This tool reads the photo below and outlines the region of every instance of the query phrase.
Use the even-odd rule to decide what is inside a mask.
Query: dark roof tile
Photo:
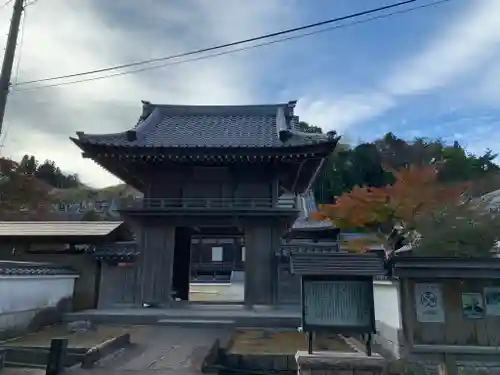
[[[283,244],[282,244],[278,250],[275,255],[280,256],[287,258],[294,254],[319,254],[337,252],[341,251],[338,242],[319,242],[315,243],[308,240],[292,240],[288,242]]]
[[[0,261],[0,275],[5,276],[37,276],[60,275],[77,275],[77,272],[71,268],[47,263],[24,262],[8,261]]]
[[[123,262],[134,261],[140,253],[139,248],[136,242],[118,242],[116,243],[108,244],[92,247],[89,251],[90,254],[94,256],[96,260],[113,261],[121,261]]]
[[[97,135],[78,133],[79,139],[74,142],[102,145],[130,147],[211,147],[266,148],[290,146],[312,145],[317,143],[336,142],[334,137],[322,134],[311,134],[297,132],[299,118],[293,114],[294,102],[268,105],[230,106],[193,106],[144,104],[143,115],[134,129],[120,133]],[[136,133],[131,137],[131,131]]]
[[[500,258],[480,258],[458,257],[424,257],[409,255],[395,255],[392,259],[392,263],[395,276],[403,278],[460,278],[464,279],[469,278],[483,278],[500,279]]]
[[[61,237],[65,236],[69,237],[102,236],[106,236],[123,225],[123,221],[0,221],[0,237],[24,237],[35,236],[40,237],[44,236],[51,237]]]
[[[355,253],[339,252],[335,253],[324,253],[310,254],[302,253],[291,253],[290,260],[290,265],[291,273],[304,276],[309,275],[325,275],[366,276],[381,276],[386,275],[386,271],[384,261],[374,253]]]

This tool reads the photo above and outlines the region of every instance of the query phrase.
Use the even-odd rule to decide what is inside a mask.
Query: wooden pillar
[[[254,223],[249,223],[244,227],[245,243],[246,250],[245,255],[245,304],[250,306],[253,305],[272,305],[275,301],[275,291],[277,280],[275,261],[275,252],[280,243],[279,238],[279,232],[278,228],[271,225],[263,226],[265,225]]]
[[[141,252],[138,263],[139,269],[139,282],[140,300],[141,304],[166,305],[172,300],[172,284],[175,238],[175,227],[168,227],[168,226],[144,224],[142,228],[141,245]]]

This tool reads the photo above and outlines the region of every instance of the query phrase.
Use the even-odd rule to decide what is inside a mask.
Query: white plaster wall
[[[76,276],[0,276],[0,331],[11,329],[21,329],[28,326],[31,320],[37,313],[46,308],[55,307],[60,300],[71,296],[72,298]]]
[[[375,316],[376,320],[384,323],[394,328],[400,329],[402,327],[400,310],[399,283],[398,281],[387,281],[374,281],[374,294]]]
[[[375,336],[375,342],[379,344],[386,350],[399,359],[401,353],[400,332],[402,325],[400,309],[399,281],[373,281],[374,295],[375,314],[377,333]]]

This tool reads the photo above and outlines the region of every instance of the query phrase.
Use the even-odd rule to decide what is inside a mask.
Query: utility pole
[[[0,75],[0,135],[2,132],[3,123],[10,86],[10,83],[16,48],[20,25],[21,18],[23,10],[23,0],[15,0],[13,10],[4,57]]]

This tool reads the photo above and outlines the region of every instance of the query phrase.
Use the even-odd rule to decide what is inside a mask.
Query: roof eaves
[[[383,260],[375,254],[369,253],[354,253],[339,252],[335,253],[322,253],[310,254],[290,253],[290,267],[292,274],[304,276],[328,275],[333,276],[338,275],[361,276],[382,276],[387,274]]]
[[[123,225],[123,221],[86,221],[82,222],[74,221],[0,221],[0,237],[41,237],[66,236],[70,237],[101,236],[108,236],[118,229]]]

